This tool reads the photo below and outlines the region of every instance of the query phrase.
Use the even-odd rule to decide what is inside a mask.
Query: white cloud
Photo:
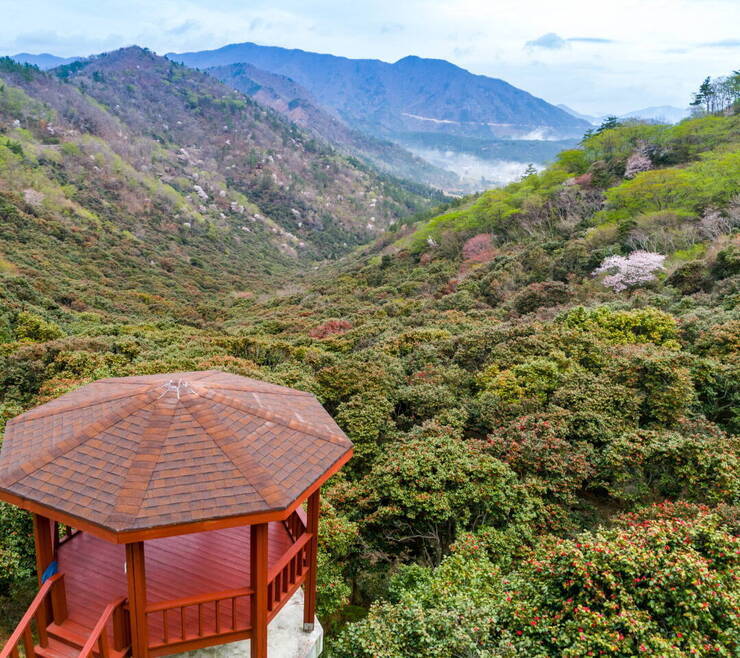
[[[536,39],[529,41],[525,44],[527,48],[541,48],[553,50],[568,48],[568,41],[554,33],[550,32],[541,36]]]

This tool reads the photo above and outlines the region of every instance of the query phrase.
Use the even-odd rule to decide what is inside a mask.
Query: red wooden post
[[[130,615],[132,652],[133,658],[148,658],[148,635],[146,611],[147,600],[146,591],[146,579],[143,541],[126,544],[126,558],[128,582],[128,598]]]
[[[41,584],[42,574],[53,560],[54,556],[52,537],[52,524],[50,519],[37,514],[32,514],[33,528],[36,556],[36,564],[39,587]]]
[[[38,582],[41,587],[43,573],[49,565],[54,560],[54,553],[52,535],[53,524],[49,519],[38,514],[32,514],[34,540],[35,546],[35,556]],[[41,618],[47,624],[52,617],[52,611],[48,599],[40,606]]]
[[[115,610],[113,614],[113,632],[114,644],[113,648],[117,651],[123,650],[131,645],[131,632],[129,616],[129,611],[125,609],[124,605],[119,605]]]
[[[252,631],[250,644],[251,648],[251,658],[267,658],[267,592],[268,570],[268,527],[267,522],[250,526],[250,551],[251,585],[253,592],[251,599],[251,621]]]
[[[312,632],[314,628],[316,605],[317,567],[317,545],[320,498],[320,490],[318,489],[308,498],[306,531],[312,535],[307,547],[308,571],[304,587],[304,616],[303,631]]]

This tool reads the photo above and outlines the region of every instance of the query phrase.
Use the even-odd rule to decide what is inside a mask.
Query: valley
[[[308,392],[354,444],[354,457],[322,486],[318,530],[317,608],[327,658],[578,656],[735,656],[740,649],[740,77],[735,71],[717,80],[698,89],[691,117],[672,123],[612,118],[595,126],[502,81],[474,75],[445,61],[408,57],[393,63],[247,44],[162,57],[138,45],[64,63],[42,56],[50,70],[0,57],[0,428],[21,413],[102,378],[216,370]],[[17,507],[0,502],[0,642],[9,636],[38,590],[32,517]],[[241,589],[224,601],[255,595]]]

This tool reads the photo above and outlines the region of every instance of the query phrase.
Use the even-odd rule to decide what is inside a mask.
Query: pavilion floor
[[[148,541],[144,543],[147,598],[148,604],[248,587],[250,582],[250,527],[244,527],[210,531]],[[107,604],[122,596],[127,596],[127,576],[125,572],[125,547],[107,542],[86,533],[80,533],[58,548],[59,571],[64,574],[69,617],[69,622],[91,632]],[[270,567],[277,563],[293,543],[283,524],[269,523],[268,546]],[[149,628],[150,641],[162,641],[162,622],[153,618]],[[240,618],[249,621],[248,599],[238,600]]]

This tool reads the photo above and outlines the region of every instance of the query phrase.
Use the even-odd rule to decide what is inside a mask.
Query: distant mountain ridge
[[[634,111],[622,115],[618,118],[625,119],[632,118],[669,123],[677,123],[691,114],[689,108],[680,108],[672,106],[654,106]]]
[[[34,54],[28,53],[19,53],[11,56],[11,59],[23,64],[28,64],[36,66],[42,70],[46,70],[78,61],[83,57],[72,57],[66,58],[47,53]]]
[[[406,132],[436,132],[469,137],[488,138],[521,137],[535,130],[543,130],[553,137],[581,136],[588,127],[587,123],[542,100],[499,79],[473,74],[447,61],[408,56],[392,64],[378,60],[348,58],[250,43],[229,45],[212,51],[167,54],[167,58],[201,69],[244,63],[290,78],[321,100],[323,107],[335,111],[349,126],[377,137],[401,140]]]
[[[207,69],[208,73],[237,90],[251,97],[258,102],[279,112],[304,129],[339,148],[347,154],[365,159],[378,168],[397,176],[408,178],[439,187],[455,187],[459,182],[453,173],[433,166],[390,141],[378,139],[348,127],[330,108],[324,108],[310,91],[286,76],[269,72],[249,64],[239,63]]]
[[[691,115],[690,109],[664,105],[665,106],[654,106],[617,115],[617,119],[635,119],[654,122],[674,124]],[[593,125],[598,125],[610,115],[594,116],[580,113],[564,104],[559,104],[558,107],[573,116],[589,122]]]

